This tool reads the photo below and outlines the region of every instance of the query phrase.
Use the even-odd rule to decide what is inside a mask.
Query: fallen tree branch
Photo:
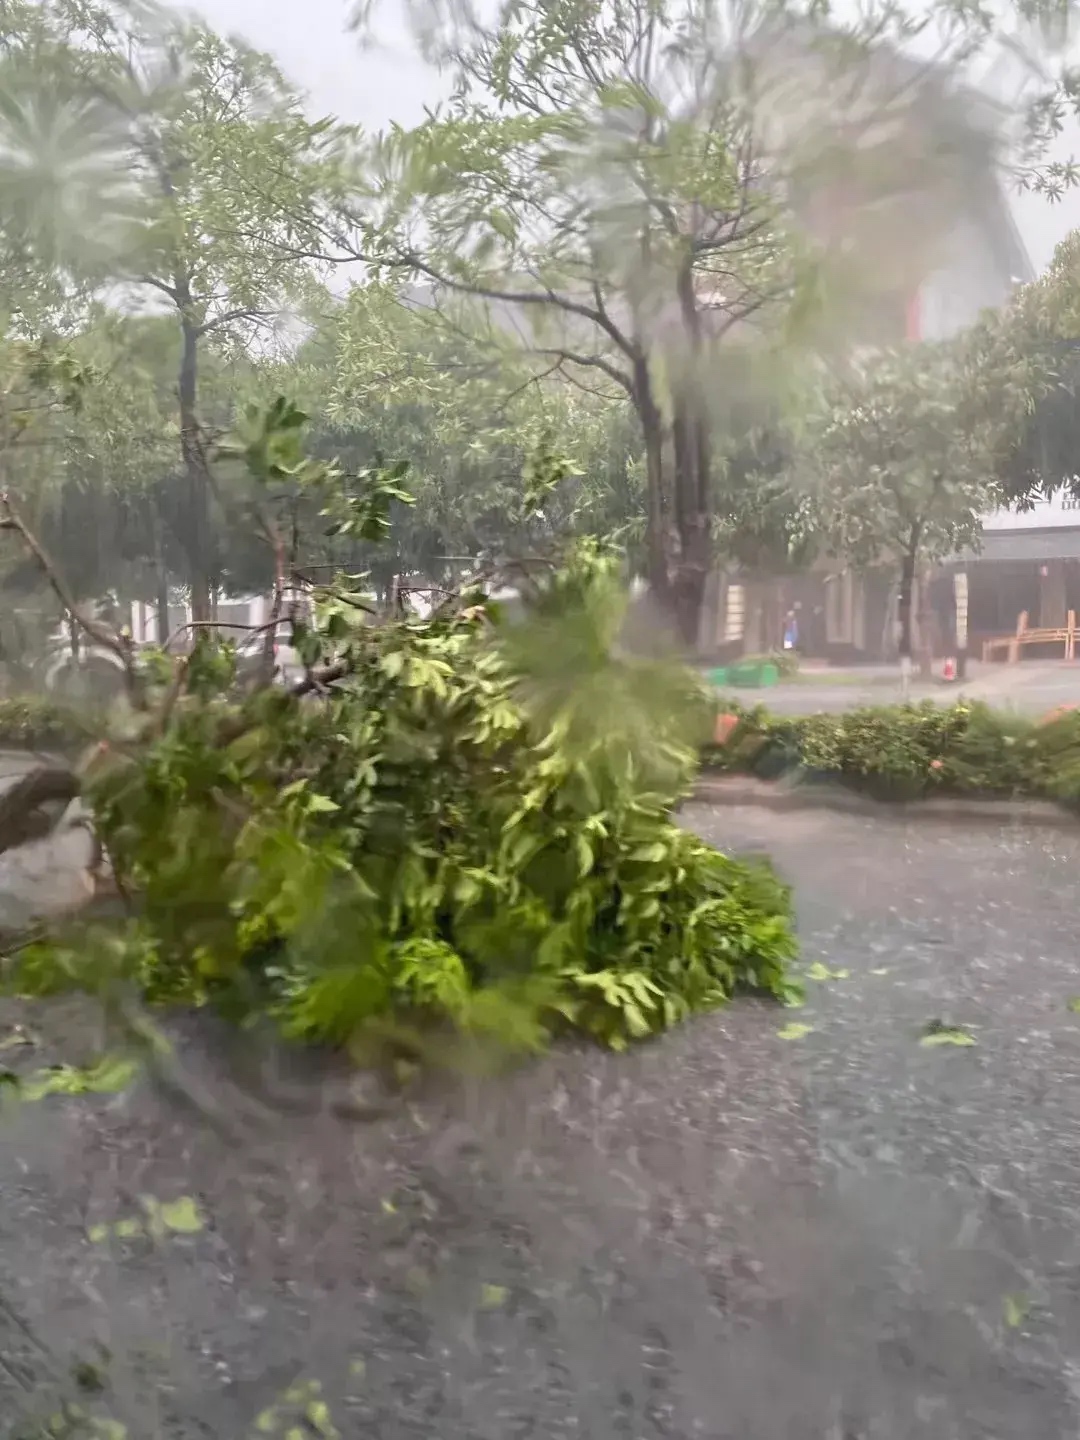
[[[31,840],[40,838],[53,828],[53,823],[40,817],[41,808],[49,803],[70,804],[81,792],[81,781],[76,772],[68,766],[44,765],[26,773],[0,796],[0,854]]]
[[[95,642],[118,658],[123,666],[129,692],[133,697],[137,689],[132,641],[105,623],[83,613],[42,544],[13,506],[9,493],[5,491],[0,497],[0,528],[17,532],[33,556],[65,612],[77,626]]]

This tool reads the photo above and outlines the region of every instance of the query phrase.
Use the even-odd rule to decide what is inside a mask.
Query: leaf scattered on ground
[[[966,1048],[974,1047],[977,1043],[974,1037],[963,1027],[948,1025],[939,1020],[933,1020],[926,1027],[919,1043],[925,1047],[933,1047],[952,1046]]]
[[[1067,1008],[1074,1013],[1080,1013],[1080,996],[1070,998],[1067,1004]]]
[[[776,1032],[779,1039],[791,1041],[798,1040],[813,1032],[814,1026],[799,1022],[792,1022],[782,1027]]]
[[[99,1367],[88,1361],[79,1361],[72,1366],[72,1377],[79,1390],[89,1394],[100,1394],[106,1387],[106,1381]]]
[[[510,1293],[506,1287],[492,1284],[484,1284],[481,1289],[480,1304],[481,1310],[493,1310],[503,1307]]]
[[[191,1196],[183,1196],[171,1201],[161,1202],[150,1196],[144,1196],[139,1198],[147,1217],[144,1221],[141,1217],[126,1217],[112,1223],[99,1223],[89,1227],[87,1234],[91,1243],[103,1243],[111,1237],[122,1240],[129,1240],[147,1235],[154,1239],[161,1239],[170,1234],[195,1234],[201,1232],[205,1223],[196,1203]]]
[[[169,1233],[186,1234],[198,1233],[204,1226],[195,1201],[189,1196],[182,1196],[172,1201],[162,1202],[151,1196],[143,1196],[139,1199],[147,1215],[146,1227],[149,1234],[158,1240]]]
[[[323,1399],[312,1400],[307,1406],[304,1417],[309,1427],[326,1440],[337,1440],[338,1432],[333,1422],[329,1406]]]
[[[1030,1312],[1030,1301],[1023,1295],[1004,1295],[1003,1300],[1003,1313],[1006,1326],[1012,1329],[1019,1328],[1027,1318]]]
[[[182,1234],[190,1234],[199,1233],[204,1227],[203,1219],[193,1198],[185,1195],[172,1201],[156,1203],[155,1213],[161,1224],[170,1232]]]
[[[94,1066],[83,1068],[60,1064],[35,1072],[19,1084],[20,1097],[28,1101],[36,1101],[51,1095],[78,1095],[90,1093],[113,1093],[123,1090],[136,1078],[139,1068],[135,1060],[122,1056],[106,1056]]]
[[[847,969],[833,969],[816,960],[805,972],[807,979],[823,982],[847,979],[851,972]]]

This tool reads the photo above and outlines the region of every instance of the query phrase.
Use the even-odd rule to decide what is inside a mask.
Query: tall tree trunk
[[[898,622],[898,653],[902,663],[906,659],[910,665],[912,654],[912,609],[915,567],[915,553],[907,553],[903,558],[901,569],[897,614]]]
[[[931,571],[925,569],[919,579],[918,593],[919,597],[918,618],[919,651],[918,662],[920,676],[925,679],[932,679],[933,667],[935,617],[931,603],[930,592]]]
[[[153,538],[154,542],[156,631],[159,645],[164,646],[170,635],[169,598],[169,578],[165,563],[163,539],[159,519],[155,517],[152,523]]]
[[[919,542],[921,537],[921,523],[911,526],[907,547],[902,558],[898,604],[898,648],[900,664],[902,693],[906,697],[910,683],[912,664],[912,611],[913,593]]]
[[[168,578],[163,569],[159,566],[157,570],[156,587],[156,626],[159,645],[164,646],[170,637],[169,596]]]
[[[710,456],[709,430],[701,384],[702,337],[692,265],[688,264],[677,278],[677,290],[687,355],[678,367],[673,426],[673,507],[677,538],[677,555],[672,580],[675,616],[683,643],[690,651],[697,647],[701,623],[701,614],[712,560]]]
[[[708,510],[709,475],[708,430],[698,400],[696,383],[679,386],[670,434],[666,436],[663,417],[655,396],[646,360],[642,354],[634,362],[633,400],[642,429],[647,481],[647,570],[650,588],[675,625],[680,639],[688,650],[696,649],[711,561],[711,535]]]
[[[211,587],[208,570],[209,532],[209,478],[200,440],[197,412],[198,354],[199,330],[192,317],[190,290],[185,277],[177,281],[177,292],[180,298],[182,348],[179,383],[181,447],[190,513],[189,519],[192,541],[189,557],[192,620],[206,622],[212,619]]]
[[[695,649],[698,642],[701,614],[709,567],[708,521],[700,503],[701,486],[708,481],[701,473],[703,450],[693,396],[681,395],[676,402],[672,429],[673,483],[677,546],[671,579],[674,616],[682,642],[689,651]]]
[[[669,584],[667,530],[667,497],[665,492],[664,449],[664,431],[662,415],[654,397],[647,364],[642,356],[634,363],[634,386],[633,399],[641,427],[646,467],[646,568],[650,588],[664,606],[668,604]]]

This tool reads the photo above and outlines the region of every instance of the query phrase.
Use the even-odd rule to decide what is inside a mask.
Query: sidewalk
[[[929,701],[945,706],[964,698],[1039,716],[1059,706],[1080,703],[1080,664],[1057,661],[1026,661],[1015,665],[969,662],[967,678],[963,682],[947,683],[940,679],[941,665],[937,663],[931,682],[913,677],[908,697],[912,702]],[[902,700],[900,677],[896,666],[836,667],[806,666],[794,678],[767,689],[731,691],[747,703],[759,702],[780,714],[819,713],[837,713],[866,706],[896,704]]]

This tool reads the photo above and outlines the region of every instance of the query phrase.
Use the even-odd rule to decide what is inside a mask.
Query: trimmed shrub
[[[1080,711],[1063,711],[1043,723],[966,700],[945,708],[929,703],[870,707],[841,713],[791,717],[773,717],[763,708],[743,709],[725,698],[721,711],[738,715],[738,722],[723,745],[708,747],[705,761],[712,767],[772,778],[796,768],[809,778],[827,778],[885,799],[908,799],[935,793],[1041,796],[1080,805]]]

